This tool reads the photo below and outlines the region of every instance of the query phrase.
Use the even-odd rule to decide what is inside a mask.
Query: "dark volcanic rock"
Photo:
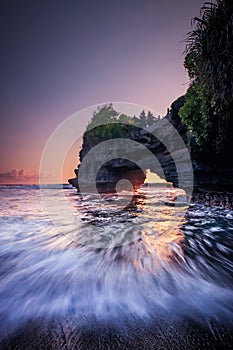
[[[149,169],[167,181],[172,183],[177,187],[179,186],[178,179],[177,168],[173,158],[163,142],[161,142],[155,135],[162,135],[168,144],[173,146],[172,152],[181,152],[179,162],[182,163],[182,151],[184,144],[180,145],[172,145],[175,135],[167,129],[166,120],[174,126],[181,136],[184,142],[187,143],[186,127],[181,123],[178,114],[179,107],[184,104],[184,98],[182,97],[173,103],[170,110],[165,118],[156,122],[156,133],[154,133],[153,126],[149,129],[144,129],[139,127],[131,126],[127,135],[122,135],[123,138],[127,138],[136,142],[148,150],[152,158],[141,149],[137,147],[132,148],[128,147],[126,154],[124,150],[120,148],[119,143],[116,143],[115,149],[120,154],[125,154],[125,159],[122,157],[112,159],[104,164],[102,155],[97,152],[92,158],[92,162],[90,163],[82,182],[86,183],[87,189],[89,184],[95,182],[97,186],[98,190],[109,191],[114,192],[116,184],[120,179],[126,179],[130,181],[135,189],[144,183],[146,176],[139,163],[143,163],[143,168]],[[83,138],[83,145],[80,154],[80,162],[82,163],[85,157],[96,145],[96,141],[86,132]],[[80,185],[80,164],[75,171],[76,178],[68,180],[70,184],[79,189]],[[91,179],[89,176],[93,171],[94,163],[98,163],[102,165],[98,171],[95,179]],[[107,154],[109,150],[107,146],[102,153]],[[131,161],[130,159],[135,158],[136,154],[137,163]],[[188,168],[188,173],[192,170]]]
[[[193,136],[189,145],[189,149],[192,165],[190,169],[184,162],[183,169],[183,173],[187,173],[187,179],[192,171],[194,176],[194,183],[193,200],[197,202],[213,205],[217,205],[232,208],[233,180],[233,157],[229,156],[229,149],[224,155],[218,156],[213,154],[211,144],[201,151],[197,145]],[[140,128],[134,127],[130,130],[128,135],[124,135],[121,137],[127,137],[147,148],[155,157],[159,163],[160,167],[143,153],[139,156],[143,159],[143,166],[170,182],[176,187],[180,187],[186,190],[186,183],[179,183],[177,171],[177,161],[182,165],[183,160],[182,149],[176,148],[171,152],[166,148],[166,146],[153,134],[153,125],[148,131]],[[136,164],[129,160],[132,155],[139,152],[137,148],[129,150],[125,156],[125,159],[119,158],[112,159],[101,166],[95,179],[97,186],[98,192],[115,191],[116,183],[122,179],[127,179],[132,183],[134,188],[138,188],[145,181],[145,172],[140,168],[140,164]],[[178,132],[183,141],[183,150],[188,143],[187,138],[187,127],[181,121],[179,115],[179,110],[183,105],[185,101],[184,95],[172,103],[171,107],[166,116],[155,123],[157,131],[161,134],[166,133],[166,128],[165,123],[167,119]],[[81,164],[85,156],[95,145],[86,132],[83,139],[83,146],[80,155]],[[76,178],[68,180],[74,187],[79,188],[78,178],[79,168],[75,170]],[[170,133],[165,136],[171,146],[175,136],[170,130]],[[101,154],[96,154],[96,159],[101,163]],[[87,187],[90,181],[87,175],[85,179]],[[175,163],[173,157],[176,151],[178,155]],[[109,152],[107,148],[104,152]],[[90,164],[90,173],[92,164]]]

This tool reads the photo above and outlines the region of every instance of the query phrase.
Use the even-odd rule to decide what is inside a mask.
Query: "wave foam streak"
[[[158,189],[139,191],[130,207],[118,214],[113,210],[112,203],[116,198],[109,199],[108,206],[95,198],[91,197],[84,202],[74,195],[72,190],[66,189],[66,194],[72,209],[82,223],[79,232],[70,232],[69,225],[65,220],[61,221],[67,228],[67,235],[60,234],[50,221],[42,206],[39,190],[35,188],[27,189],[15,189],[0,188],[1,203],[0,230],[0,321],[1,335],[31,319],[46,318],[66,315],[92,317],[100,320],[109,319],[118,321],[130,316],[146,320],[164,315],[171,317],[186,317],[205,322],[209,317],[231,322],[233,318],[232,265],[232,245],[233,221],[229,219],[229,212],[221,209],[212,209],[202,206],[194,206],[190,208],[186,220],[177,230],[167,231],[165,226],[173,210],[173,221],[179,218],[179,208],[168,206],[161,212],[160,194]],[[101,239],[101,235],[111,241],[120,240],[130,234],[130,243],[119,247],[101,248],[88,246],[84,243],[91,237],[93,241]],[[55,198],[57,189],[51,189],[51,196]],[[174,194],[178,190],[169,190]]]

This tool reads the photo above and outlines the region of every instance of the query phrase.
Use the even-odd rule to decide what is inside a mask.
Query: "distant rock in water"
[[[192,163],[192,169],[186,169],[187,175],[193,170],[194,182],[193,201],[212,205],[223,206],[229,208],[233,208],[233,157],[230,157],[228,152],[220,157],[216,157],[211,151],[211,144],[208,149],[200,150],[195,142],[195,138],[192,136],[188,147]],[[121,156],[110,160],[103,164],[103,154],[109,152],[109,148],[105,148],[102,153],[95,152],[94,157],[95,161],[88,164],[90,170],[85,172],[87,175],[83,181],[82,188],[86,187],[88,192],[89,185],[95,182],[98,192],[115,192],[117,183],[121,180],[126,179],[125,186],[130,183],[134,189],[140,187],[144,182],[146,177],[145,171],[141,169],[139,165],[134,162],[130,161],[139,150],[136,148],[128,150],[124,158]],[[159,168],[146,153],[140,155],[143,160],[144,167],[145,167],[167,181],[172,183],[174,187],[180,187],[185,190],[185,181],[181,186],[178,180],[177,167],[172,156],[164,144],[150,132],[153,128],[153,125],[147,130],[134,125],[127,125],[127,128],[123,127],[122,132],[122,138],[127,138],[140,144],[147,148],[155,157],[160,164]],[[173,102],[166,116],[160,119],[155,122],[157,129],[162,131],[164,127],[164,121],[167,120],[172,124],[183,140],[183,146],[188,145],[187,134],[187,127],[181,121],[179,115],[179,111],[185,102],[185,97],[181,96],[177,100]],[[87,130],[84,135],[82,149],[80,152],[80,163],[82,164],[84,158],[98,143],[91,133]],[[80,164],[75,171],[76,178],[68,180],[71,185],[79,189],[79,179]],[[95,179],[89,178],[88,174],[93,172],[91,168],[95,166],[95,162],[102,164]],[[119,148],[119,144],[116,143],[115,150],[121,155],[123,151]],[[172,142],[173,135],[172,134],[167,138]],[[179,160],[182,164],[182,149]]]

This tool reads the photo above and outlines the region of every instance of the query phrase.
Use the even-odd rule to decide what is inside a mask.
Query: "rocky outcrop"
[[[94,181],[99,192],[114,192],[117,182],[122,179],[127,179],[132,183],[134,188],[137,188],[144,183],[146,177],[145,173],[142,169],[149,169],[167,181],[172,183],[177,187],[179,186],[177,168],[173,158],[165,145],[156,135],[164,135],[167,144],[172,144],[174,136],[173,133],[166,130],[168,126],[165,122],[167,120],[172,124],[179,133],[185,143],[187,142],[186,127],[179,122],[178,111],[180,107],[184,102],[184,98],[182,97],[174,102],[166,117],[156,122],[156,134],[153,130],[153,126],[149,129],[142,128],[133,126],[128,130],[127,135],[121,135],[125,139],[129,139],[140,145],[142,145],[144,149],[149,150],[150,154],[154,155],[154,160],[146,154],[145,150],[141,149],[137,146],[133,147],[126,147],[127,153],[125,150],[125,144],[121,147],[118,140],[114,148],[121,157],[111,155],[111,160],[104,163],[103,155],[108,154],[109,150],[108,146],[100,152],[97,151],[92,157],[92,161],[88,163],[85,175],[82,179],[83,184],[88,188],[90,184]],[[81,165],[85,157],[96,145],[96,141],[86,132],[83,138],[83,145],[80,154]],[[76,178],[68,180],[70,184],[79,189],[80,185],[80,164],[75,171]],[[95,178],[91,180],[91,175],[94,171],[95,164],[97,163],[102,165],[97,173]],[[184,146],[183,142],[181,146],[174,145],[173,151],[180,152]],[[182,156],[178,159],[182,164]],[[137,158],[135,162],[129,160]],[[141,163],[143,163],[143,167],[140,167]],[[110,153],[114,152],[112,148]]]
[[[183,96],[172,103],[171,107],[165,117],[155,123],[157,131],[159,135],[166,133],[166,138],[167,144],[172,145],[175,135],[172,131],[166,132],[166,119],[170,123],[179,134],[183,141],[182,147],[174,143],[174,149],[170,150],[160,140],[153,131],[153,127],[147,131],[145,129],[133,127],[129,130],[128,135],[123,135],[123,137],[129,138],[149,150],[158,161],[153,163],[147,153],[144,153],[136,147],[128,149],[124,159],[118,143],[116,146],[121,157],[115,157],[103,164],[101,155],[110,152],[107,148],[101,153],[96,152],[94,159],[102,165],[96,176],[95,181],[99,192],[115,192],[117,182],[122,179],[127,179],[132,183],[134,188],[138,188],[145,180],[145,173],[140,167],[140,160],[136,164],[128,159],[133,159],[135,153],[140,154],[137,159],[142,158],[144,168],[149,169],[167,181],[172,183],[175,187],[188,188],[190,179],[190,172],[193,172],[194,180],[193,200],[197,202],[213,205],[219,205],[231,208],[233,207],[233,158],[229,156],[229,151],[226,156],[216,157],[211,151],[211,144],[208,149],[200,150],[197,146],[193,137],[188,143],[187,138],[187,127],[181,123],[179,115],[179,110],[183,105],[185,101]],[[81,164],[85,156],[96,145],[86,132],[83,139],[83,146],[80,155]],[[183,151],[187,143],[191,159],[191,168],[184,162]],[[80,166],[75,170],[76,178],[68,180],[70,184],[79,189],[79,184],[78,179]],[[87,187],[93,179],[88,178],[88,174],[92,171],[93,161],[86,172],[87,176],[83,180]],[[184,182],[180,183],[178,175],[177,166],[183,173]],[[176,154],[176,161],[174,161],[174,154]],[[187,174],[187,183],[184,179]]]
[[[193,190],[192,200],[194,203],[198,203],[207,205],[212,206],[218,206],[230,209],[233,209],[233,192],[219,191],[209,190],[202,188],[195,187],[194,192]]]

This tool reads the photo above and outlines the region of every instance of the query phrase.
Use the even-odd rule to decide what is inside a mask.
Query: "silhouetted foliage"
[[[180,116],[182,120],[196,136],[197,144],[204,146],[211,143],[215,152],[220,153],[224,151],[224,143],[231,137],[229,127],[231,128],[233,117],[232,113],[233,107],[233,0],[219,0],[214,4],[207,1],[201,10],[200,17],[195,17],[193,21],[195,27],[188,35],[186,48],[185,67],[188,71],[191,82],[190,86],[185,96],[186,102],[180,111]]]
[[[146,116],[145,111],[142,111],[139,117],[131,117],[125,114],[118,112],[114,109],[112,103],[99,108],[94,112],[91,120],[87,127],[87,129],[83,136],[83,142],[90,140],[90,147],[92,147],[103,141],[110,139],[119,138],[128,138],[133,139],[138,132],[143,128],[150,126],[157,120],[149,110]],[[82,149],[80,152],[80,161],[84,155]]]
[[[144,110],[140,113],[139,117],[140,121],[140,126],[142,127],[146,127],[146,115]]]

